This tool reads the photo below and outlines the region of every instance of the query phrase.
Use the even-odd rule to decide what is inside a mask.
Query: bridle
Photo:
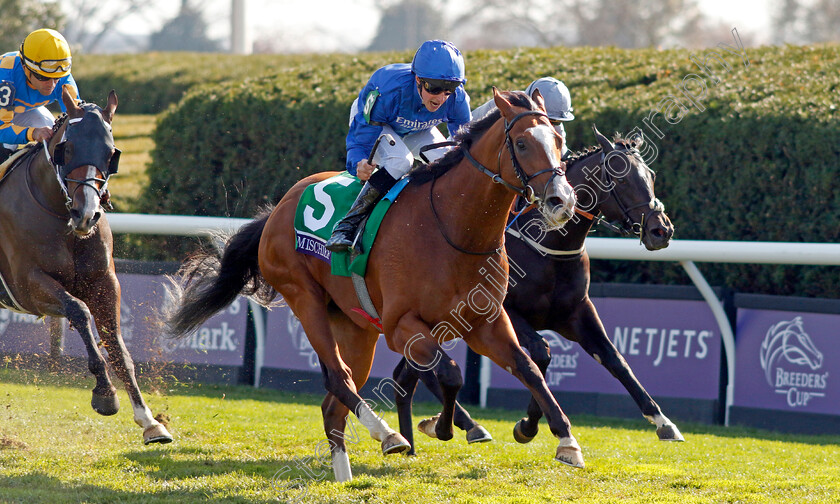
[[[616,189],[617,184],[608,166],[610,157],[617,156],[616,152],[626,156],[626,152],[638,157],[632,148],[621,151],[615,151],[605,154],[602,149],[599,164],[603,187],[614,187],[607,191],[614,201],[622,215],[622,218],[618,225],[608,221],[600,214],[596,218],[598,223],[603,224],[611,229],[625,236],[636,235],[643,241],[645,230],[645,219],[649,215],[642,211],[640,222],[634,222],[630,215],[631,211],[638,208],[647,207],[651,209],[650,215],[657,212],[664,212],[664,205],[659,199],[654,197],[649,201],[629,206],[623,202]],[[645,168],[650,171],[649,166]]]
[[[48,162],[53,169],[65,200],[65,207],[70,211],[76,192],[80,189],[86,187],[92,188],[101,204],[110,176],[117,172],[119,159],[121,151],[115,147],[105,170],[101,169],[95,162],[76,162],[72,159],[66,159],[65,150],[67,144],[68,130],[75,125],[82,122],[86,115],[70,119],[65,113],[57,119],[53,127],[53,135],[57,134],[66,121],[61,140],[54,147],[53,155],[50,155],[50,150],[47,141],[43,141],[45,156]],[[69,174],[75,168],[91,164],[102,177],[93,176],[82,179],[69,178]],[[76,186],[70,195],[67,182],[74,182]],[[68,169],[67,164],[71,162],[77,165]]]
[[[622,215],[622,219],[618,225],[606,220],[600,210],[602,203],[591,213],[576,207],[575,213],[586,219],[605,226],[613,231],[626,236],[634,235],[639,237],[642,242],[644,238],[646,213],[642,212],[642,217],[639,223],[634,222],[630,215],[630,211],[646,206],[652,209],[651,214],[657,212],[664,212],[664,206],[659,199],[654,197],[651,201],[628,206],[616,192],[617,184],[607,165],[610,155],[604,153],[602,148],[598,165],[601,169],[600,182],[602,187],[608,187],[612,185],[613,189],[608,191],[611,195]],[[550,249],[533,240],[522,231],[517,219],[522,214],[527,213],[535,207],[526,203],[518,213],[511,209],[511,214],[517,215],[509,225],[508,233],[520,239],[531,248],[543,255],[557,261],[576,260],[585,248],[585,244],[576,250],[560,250]],[[619,151],[623,154],[628,150],[633,155],[638,156],[634,149],[629,149],[624,146],[626,151]]]
[[[465,158],[482,173],[490,177],[495,183],[499,183],[519,195],[530,204],[541,203],[541,198],[537,197],[535,191],[529,182],[543,173],[553,173],[545,187],[549,186],[555,177],[566,175],[564,166],[550,167],[529,175],[522,168],[515,153],[510,134],[511,130],[517,121],[528,116],[536,116],[548,118],[547,114],[541,111],[530,110],[518,114],[508,122],[505,118],[505,145],[509,153],[514,172],[522,184],[522,188],[515,186],[502,179],[501,172],[501,160],[502,148],[500,148],[498,156],[499,172],[493,172],[480,163],[470,154],[469,149],[463,148]]]
[[[549,167],[530,175],[526,173],[517,159],[510,134],[511,130],[516,122],[527,116],[549,117],[543,111],[530,110],[518,114],[509,121],[504,119],[505,146],[500,148],[498,156],[499,172],[493,172],[475,159],[470,153],[468,147],[455,142],[445,142],[429,145],[421,149],[421,157],[425,158],[423,152],[435,148],[454,145],[458,148],[462,149],[464,157],[478,170],[492,179],[494,183],[499,183],[520,196],[531,204],[542,204],[542,199],[538,197],[529,182],[543,173],[552,173],[545,187],[549,186],[555,177],[566,175],[564,166]],[[435,220],[442,235],[448,244],[462,253],[473,255],[489,255],[501,252],[504,244],[504,234],[499,246],[489,251],[473,251],[462,248],[453,242],[447,235],[434,205],[434,198],[433,193],[436,176],[430,185],[430,204]],[[501,158],[502,150],[506,147],[509,153],[514,171],[523,186],[518,187],[507,182],[501,177]]]

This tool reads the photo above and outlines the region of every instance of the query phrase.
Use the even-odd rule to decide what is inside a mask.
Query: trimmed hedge
[[[628,132],[638,126],[659,153],[650,166],[657,172],[657,193],[675,224],[676,239],[834,242],[840,234],[840,187],[836,170],[840,140],[840,127],[837,98],[840,85],[840,45],[747,49],[748,67],[742,58],[719,47],[702,50],[624,50],[613,48],[565,48],[467,52],[468,92],[476,106],[490,97],[493,84],[502,89],[523,89],[534,77],[552,75],[564,80],[572,92],[576,120],[566,124],[571,148],[596,144],[590,128],[594,122],[603,133]],[[296,180],[316,171],[343,169],[349,105],[372,71],[388,61],[410,61],[411,52],[386,54],[334,55],[306,59],[276,56],[275,72],[261,77],[233,80],[191,88],[180,102],[162,115],[155,135],[156,146],[148,172],[150,181],[137,211],[178,214],[251,216],[259,205],[275,203]],[[836,297],[840,268],[733,265],[702,265],[710,281],[746,292]],[[653,263],[597,262],[595,281],[689,283],[679,267]],[[692,105],[679,88],[683,86],[699,97],[703,82],[706,93]],[[691,60],[709,62],[705,71]],[[716,50],[728,68],[715,58]],[[661,130],[661,139],[649,123]],[[733,39],[720,42],[734,46]]]

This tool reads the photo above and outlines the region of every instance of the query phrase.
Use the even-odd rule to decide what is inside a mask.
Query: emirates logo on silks
[[[823,365],[823,356],[805,330],[802,318],[798,316],[790,321],[783,321],[771,326],[768,330],[760,348],[760,361],[768,384],[779,394],[785,395],[788,406],[793,408],[807,406],[812,399],[824,397],[829,372],[816,373]]]

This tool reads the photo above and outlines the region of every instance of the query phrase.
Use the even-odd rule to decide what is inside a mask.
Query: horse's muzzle
[[[655,212],[645,223],[641,238],[643,243],[647,250],[652,251],[666,248],[669,244],[675,229],[672,223],[668,217],[664,212]]]
[[[546,222],[548,229],[558,229],[565,225],[574,215],[574,210],[577,200],[573,189],[566,179],[565,175],[556,175],[551,178],[546,189],[540,210]]]

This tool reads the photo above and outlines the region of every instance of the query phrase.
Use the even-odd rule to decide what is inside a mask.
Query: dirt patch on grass
[[[28,445],[23,442],[7,436],[1,433],[0,434],[0,450],[7,449],[28,449]]]

